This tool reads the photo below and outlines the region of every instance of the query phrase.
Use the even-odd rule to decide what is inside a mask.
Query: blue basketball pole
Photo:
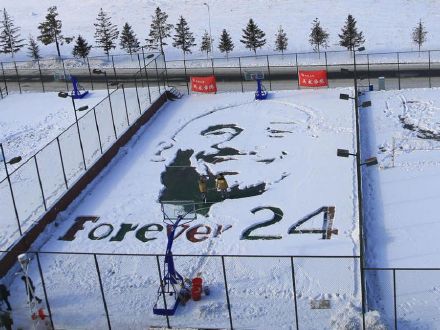
[[[255,94],[255,99],[259,100],[263,100],[267,98],[268,94],[263,85],[262,84],[262,79],[256,79],[257,83],[257,90]]]
[[[184,217],[179,215],[176,222],[173,223],[172,228],[168,236],[168,239],[165,257],[164,266],[163,291],[159,288],[159,293],[158,302],[161,295],[174,296],[175,300],[174,304],[169,305],[159,308],[157,302],[153,308],[153,313],[157,315],[174,315],[175,312],[180,302],[179,297],[179,293],[175,286],[180,284],[183,288],[184,282],[183,277],[176,271],[173,258],[172,250],[172,246],[174,241],[176,229],[178,228],[179,224]]]

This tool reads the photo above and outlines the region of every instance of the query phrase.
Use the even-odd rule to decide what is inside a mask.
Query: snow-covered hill
[[[308,41],[312,20],[316,17],[320,19],[322,26],[330,32],[329,50],[342,50],[338,43],[338,36],[348,14],[352,14],[357,19],[359,29],[364,32],[366,40],[365,46],[370,52],[379,51],[416,50],[416,46],[411,42],[411,31],[421,18],[429,33],[424,49],[440,49],[440,41],[434,37],[440,32],[438,21],[440,10],[440,0],[373,0],[369,1],[335,0],[337,1],[323,0],[304,1],[276,0],[267,1],[261,0],[206,0],[210,7],[212,32],[216,47],[221,31],[225,28],[230,32],[236,47],[232,55],[252,54],[239,42],[242,31],[250,17],[266,32],[267,43],[259,53],[273,53],[275,34],[281,24],[289,37],[288,52],[312,51]],[[205,0],[116,0],[112,1],[94,0],[81,1],[53,0],[28,0],[24,1],[2,0],[0,7],[4,7],[15,20],[16,25],[21,27],[23,36],[38,35],[37,25],[43,21],[49,6],[57,5],[65,36],[76,36],[81,33],[89,42],[93,42],[94,25],[100,7],[111,15],[113,21],[120,29],[126,21],[132,25],[138,37],[143,43],[148,34],[152,14],[157,6],[169,14],[169,23],[175,24],[179,16],[183,15],[189,23],[199,45],[203,32],[209,31],[207,6],[203,4]],[[170,38],[166,51],[169,59],[180,57],[182,53],[171,46],[172,41]],[[41,46],[43,55],[53,55],[57,52],[54,45]],[[62,46],[62,55],[71,56],[72,44]],[[22,50],[18,55],[17,59],[27,59],[26,51]],[[193,49],[193,55],[199,57],[201,53],[198,46]],[[93,49],[92,55],[102,55],[101,49]],[[11,60],[10,56],[0,55],[0,61]],[[215,47],[215,55],[221,55]],[[121,53],[118,48],[114,53]]]

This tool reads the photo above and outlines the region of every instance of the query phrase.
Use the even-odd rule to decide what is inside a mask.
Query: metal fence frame
[[[244,79],[244,71],[249,70],[261,70],[265,71],[268,90],[278,90],[287,88],[277,88],[277,83],[281,81],[293,81],[290,89],[299,89],[298,72],[300,68],[309,69],[324,69],[328,71],[330,88],[336,79],[352,79],[352,73],[344,75],[339,68],[353,68],[353,59],[350,55],[352,51],[325,51],[320,53],[312,52],[305,52],[265,55],[246,56],[223,58],[197,59],[165,61],[163,67],[168,85],[175,85],[185,88],[190,93],[189,79],[192,75],[219,75],[218,82],[240,82],[240,86],[227,91],[244,91],[249,90],[249,82]],[[145,69],[145,64],[151,55],[158,56],[158,54],[146,52],[143,47],[141,52],[130,56],[131,67],[125,65],[118,66],[118,59],[130,55],[116,55],[93,57],[88,57],[81,61],[77,59],[60,59],[56,68],[43,66],[44,60],[15,62],[0,62],[1,73],[4,86],[3,94],[15,89],[21,93],[28,83],[39,83],[43,92],[56,88],[49,85],[48,76],[42,71],[57,72],[62,76],[58,85],[65,84],[65,88],[69,91],[69,70],[75,70],[81,68],[86,74],[81,77],[80,82],[87,85],[93,90],[97,84],[103,84],[103,78],[92,73],[96,61],[104,62],[109,72],[109,78],[117,81],[127,79],[132,82],[129,77],[133,77],[136,70],[144,72],[152,84],[156,83],[155,68]],[[423,87],[440,86],[440,79],[433,82],[433,78],[440,77],[440,50],[421,51],[362,53],[358,54],[358,70],[366,84],[370,85],[373,79],[378,78],[377,69],[386,66],[394,67],[384,76],[392,79],[394,87],[398,89],[405,88],[405,83],[409,78],[423,78]],[[26,82],[20,73],[24,70],[34,70],[34,78]],[[230,77],[222,77],[220,70],[226,70],[230,73]],[[69,66],[69,61],[80,62],[80,66]],[[227,66],[220,64],[225,62],[232,64]],[[11,85],[14,80],[18,86]],[[281,75],[280,70],[286,71]],[[415,72],[421,73],[418,77]],[[4,73],[9,70],[9,74]],[[48,60],[52,62],[57,60]],[[336,59],[332,60],[335,55]]]
[[[116,84],[114,91],[109,89],[111,85],[105,76],[108,95],[72,123],[53,139],[27,159],[23,161],[11,171],[6,168],[6,176],[0,180],[0,184],[8,184],[10,196],[17,224],[18,236],[22,238],[26,231],[44,215],[55,202],[59,198],[69,190],[75,183],[106,151],[112,144],[105,146],[103,141],[102,134],[103,125],[98,118],[97,112],[101,105],[108,102],[111,120],[114,132],[114,142],[127,130],[135,123],[130,121],[126,95],[126,86],[123,84]],[[23,231],[23,221],[29,221],[28,218],[22,219],[19,214],[17,204],[17,197],[14,192],[14,184],[10,178],[31,163],[35,169],[35,173],[38,184],[42,202],[37,209],[32,211],[36,214],[30,225],[27,225],[27,229]],[[58,151],[56,158],[51,160],[60,164],[64,181],[64,191],[59,195],[49,205],[48,198],[45,194],[45,181],[41,175],[41,165],[39,165],[39,156],[55,144]],[[136,106],[139,110],[135,118],[139,118],[148,108],[141,104],[141,97],[138,89],[143,88],[148,90],[148,104],[152,104],[153,100],[150,86],[146,75],[149,69],[156,73],[156,78],[158,82],[159,94],[165,90],[165,76],[163,72],[159,72],[158,61],[161,61],[162,56],[158,55],[150,61],[146,62],[144,67],[136,73],[133,78],[136,95]],[[72,151],[64,150],[60,141],[63,136],[70,130],[75,130],[75,125],[77,129],[77,138],[81,151],[82,167],[73,179],[73,183],[69,184],[64,157]],[[92,127],[96,130],[97,140],[100,154],[92,159],[90,164],[87,164],[84,149],[88,141],[83,141],[80,132],[80,125],[92,116],[93,123]],[[123,131],[118,133],[116,127],[114,113],[119,111],[125,118],[126,123],[124,124]],[[112,104],[112,100],[115,95],[121,93],[120,98],[123,99],[123,109],[116,109]],[[73,106],[73,112],[77,109]],[[3,166],[8,166],[5,162]]]
[[[325,259],[330,260],[359,260],[359,256],[320,256],[306,255],[302,256],[294,255],[211,255],[185,254],[173,254],[174,259],[193,257],[207,258],[219,260],[219,265],[221,262],[221,269],[218,269],[222,279],[225,291],[225,302],[228,312],[228,319],[224,322],[229,324],[229,329],[234,329],[234,325],[233,308],[230,297],[230,286],[227,284],[235,280],[231,275],[231,271],[226,265],[225,261],[236,259],[277,258],[285,260],[290,269],[291,287],[293,295],[291,301],[293,305],[292,312],[293,318],[295,322],[291,328],[301,329],[301,313],[298,307],[297,301],[298,297],[297,286],[298,281],[295,271],[295,260]],[[151,274],[157,272],[157,284],[158,288],[164,290],[162,284],[163,269],[161,267],[161,258],[165,258],[165,254],[98,253],[86,252],[60,252],[38,251],[27,251],[28,255],[34,255],[36,261],[44,296],[44,300],[46,304],[48,315],[52,328],[56,329],[54,322],[50,299],[51,292],[47,287],[47,276],[45,276],[45,270],[41,262],[41,255],[60,256],[78,256],[82,258],[93,258],[94,271],[98,280],[96,285],[99,289],[101,302],[105,315],[105,322],[110,330],[112,328],[112,324],[103,282],[103,275],[101,269],[100,257],[112,256],[121,257],[148,257],[155,258],[157,269],[149,269]],[[173,328],[171,316],[163,316],[166,322],[167,328]],[[192,327],[191,322],[189,322],[188,327]],[[359,269],[361,268],[359,262]]]
[[[291,288],[293,296],[289,299],[292,303],[292,313],[294,322],[291,326],[296,329],[302,329],[301,320],[305,320],[297,301],[299,292],[297,288],[298,278],[295,268],[297,260],[323,259],[330,260],[357,260],[360,272],[363,272],[368,283],[370,274],[378,272],[386,273],[390,278],[389,283],[390,291],[386,293],[392,302],[392,315],[387,315],[388,326],[395,329],[400,329],[399,322],[405,322],[404,315],[399,315],[398,301],[399,297],[399,289],[396,278],[403,273],[418,272],[422,271],[431,272],[435,271],[440,273],[440,268],[392,268],[370,267],[362,268],[360,264],[360,256],[322,256],[300,255],[212,255],[186,254],[174,254],[175,259],[196,257],[201,258],[208,258],[216,262],[218,269],[218,278],[221,278],[225,292],[223,302],[227,309],[227,319],[223,320],[225,324],[228,324],[230,329],[234,329],[234,307],[230,297],[231,285],[236,279],[226,261],[230,261],[234,259],[271,259],[275,258],[285,260],[291,272]],[[106,275],[102,271],[102,258],[107,257],[147,257],[154,258],[156,267],[147,270],[147,274],[157,274],[152,276],[156,278],[158,288],[163,290],[162,282],[163,270],[161,266],[165,254],[121,253],[79,252],[26,251],[36,263],[49,319],[53,329],[57,328],[53,316],[53,304],[51,304],[51,295],[55,294],[47,286],[47,275],[41,261],[41,256],[77,256],[81,258],[91,258],[97,280],[96,285],[101,305],[104,312],[102,316],[109,329],[113,329],[111,314],[108,305],[104,281]],[[162,316],[168,328],[173,328],[172,317]],[[189,321],[187,327],[196,326]],[[360,281],[360,273],[354,279]],[[404,291],[402,295],[408,295]],[[412,297],[406,297],[408,301]]]

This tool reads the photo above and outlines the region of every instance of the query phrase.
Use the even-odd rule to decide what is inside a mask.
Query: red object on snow
[[[192,287],[197,286],[202,287],[203,280],[201,279],[203,278],[197,277],[193,279],[192,282]]]
[[[191,295],[192,300],[197,301],[201,299],[202,289],[202,285],[203,281],[202,278],[198,277],[197,277],[192,280],[192,284]]]
[[[31,316],[32,320],[37,320],[35,319],[40,318],[42,320],[46,320],[44,319],[48,316],[45,313],[43,308],[40,308],[37,312],[32,314]]]
[[[328,87],[328,83],[327,74],[326,70],[321,70],[309,71],[299,70],[299,85],[302,87]]]
[[[206,93],[216,93],[217,91],[216,80],[215,76],[211,75],[213,76],[195,76],[191,77],[191,89],[193,92]]]
[[[48,316],[45,314],[45,313],[43,308],[40,308],[38,311],[38,315],[42,321],[43,320]]]
[[[193,286],[191,290],[191,296],[192,300],[197,301],[201,300],[202,288],[201,286]]]

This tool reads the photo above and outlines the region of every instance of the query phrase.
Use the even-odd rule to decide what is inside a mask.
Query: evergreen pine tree
[[[276,35],[275,47],[275,51],[280,51],[283,55],[284,53],[284,52],[287,48],[288,43],[288,39],[286,35],[286,34],[282,28],[282,26],[280,26],[278,31]]]
[[[218,47],[221,53],[226,53],[226,57],[228,58],[228,54],[234,49],[234,45],[230,36],[226,29],[223,29],[222,33],[220,37],[220,41]]]
[[[6,9],[3,9],[3,13],[2,17],[0,21],[0,53],[11,54],[12,57],[14,57],[14,54],[20,50],[25,44],[23,43],[24,39],[20,39],[20,33],[19,35],[20,28],[15,26],[12,18],[7,13]]]
[[[121,32],[120,43],[121,48],[125,50],[130,56],[135,52],[139,51],[140,47],[140,44],[131,26],[127,23],[125,23]]]
[[[356,21],[350,13],[346,20],[345,25],[342,29],[342,34],[339,34],[340,41],[339,44],[344,47],[351,51],[363,44],[365,41],[362,32],[357,32]]]
[[[421,47],[426,41],[426,36],[428,32],[426,30],[421,20],[420,20],[418,24],[413,30],[412,35],[412,39],[414,43],[418,45],[418,51],[420,52]]]
[[[319,54],[321,48],[327,48],[328,46],[327,42],[328,42],[329,35],[320,25],[318,18],[315,18],[312,23],[312,27],[311,32],[309,36],[309,42],[313,47],[314,51],[317,51]]]
[[[41,59],[40,53],[39,46],[37,42],[33,37],[32,35],[29,35],[27,50],[28,48],[28,54],[33,60],[37,60]]]
[[[203,36],[202,35],[202,40],[200,49],[202,52],[206,52],[207,57],[208,59],[208,55],[211,50],[212,41],[207,31],[206,30]]]
[[[175,27],[175,32],[176,32],[173,38],[174,42],[173,43],[173,47],[182,49],[184,55],[184,59],[187,52],[191,53],[191,52],[190,48],[196,45],[194,42],[195,38],[194,39],[193,34],[190,30],[188,24],[185,19],[181,16],[180,16],[179,20]]]
[[[76,43],[73,49],[72,53],[74,57],[77,57],[85,59],[89,54],[92,47],[91,45],[88,45],[87,41],[80,35],[79,34],[76,40]]]
[[[167,24],[168,15],[164,11],[163,13],[159,7],[157,7],[155,13],[152,17],[152,22],[150,26],[149,38],[146,39],[147,43],[147,47],[151,50],[156,50],[160,49],[161,53],[164,54],[163,46],[165,46],[168,44],[164,41],[171,36],[171,31],[174,25],[170,24]]]
[[[98,47],[103,49],[106,55],[109,56],[110,50],[115,48],[116,46],[115,40],[117,40],[119,33],[116,26],[111,23],[111,19],[106,12],[105,13],[101,7],[95,24],[96,29],[94,37]]]
[[[40,35],[36,38],[40,41],[45,45],[48,45],[54,43],[56,44],[57,53],[59,58],[61,56],[60,51],[60,45],[64,45],[63,44],[65,40],[68,44],[72,38],[66,38],[61,34],[62,24],[61,20],[57,19],[58,14],[56,5],[48,8],[48,12],[45,18],[45,21],[39,24],[38,28],[40,31]]]
[[[257,49],[260,48],[266,44],[265,33],[254,23],[253,19],[250,19],[245,29],[241,30],[243,31],[242,39],[240,40],[245,46],[247,48],[254,51],[255,55]]]

